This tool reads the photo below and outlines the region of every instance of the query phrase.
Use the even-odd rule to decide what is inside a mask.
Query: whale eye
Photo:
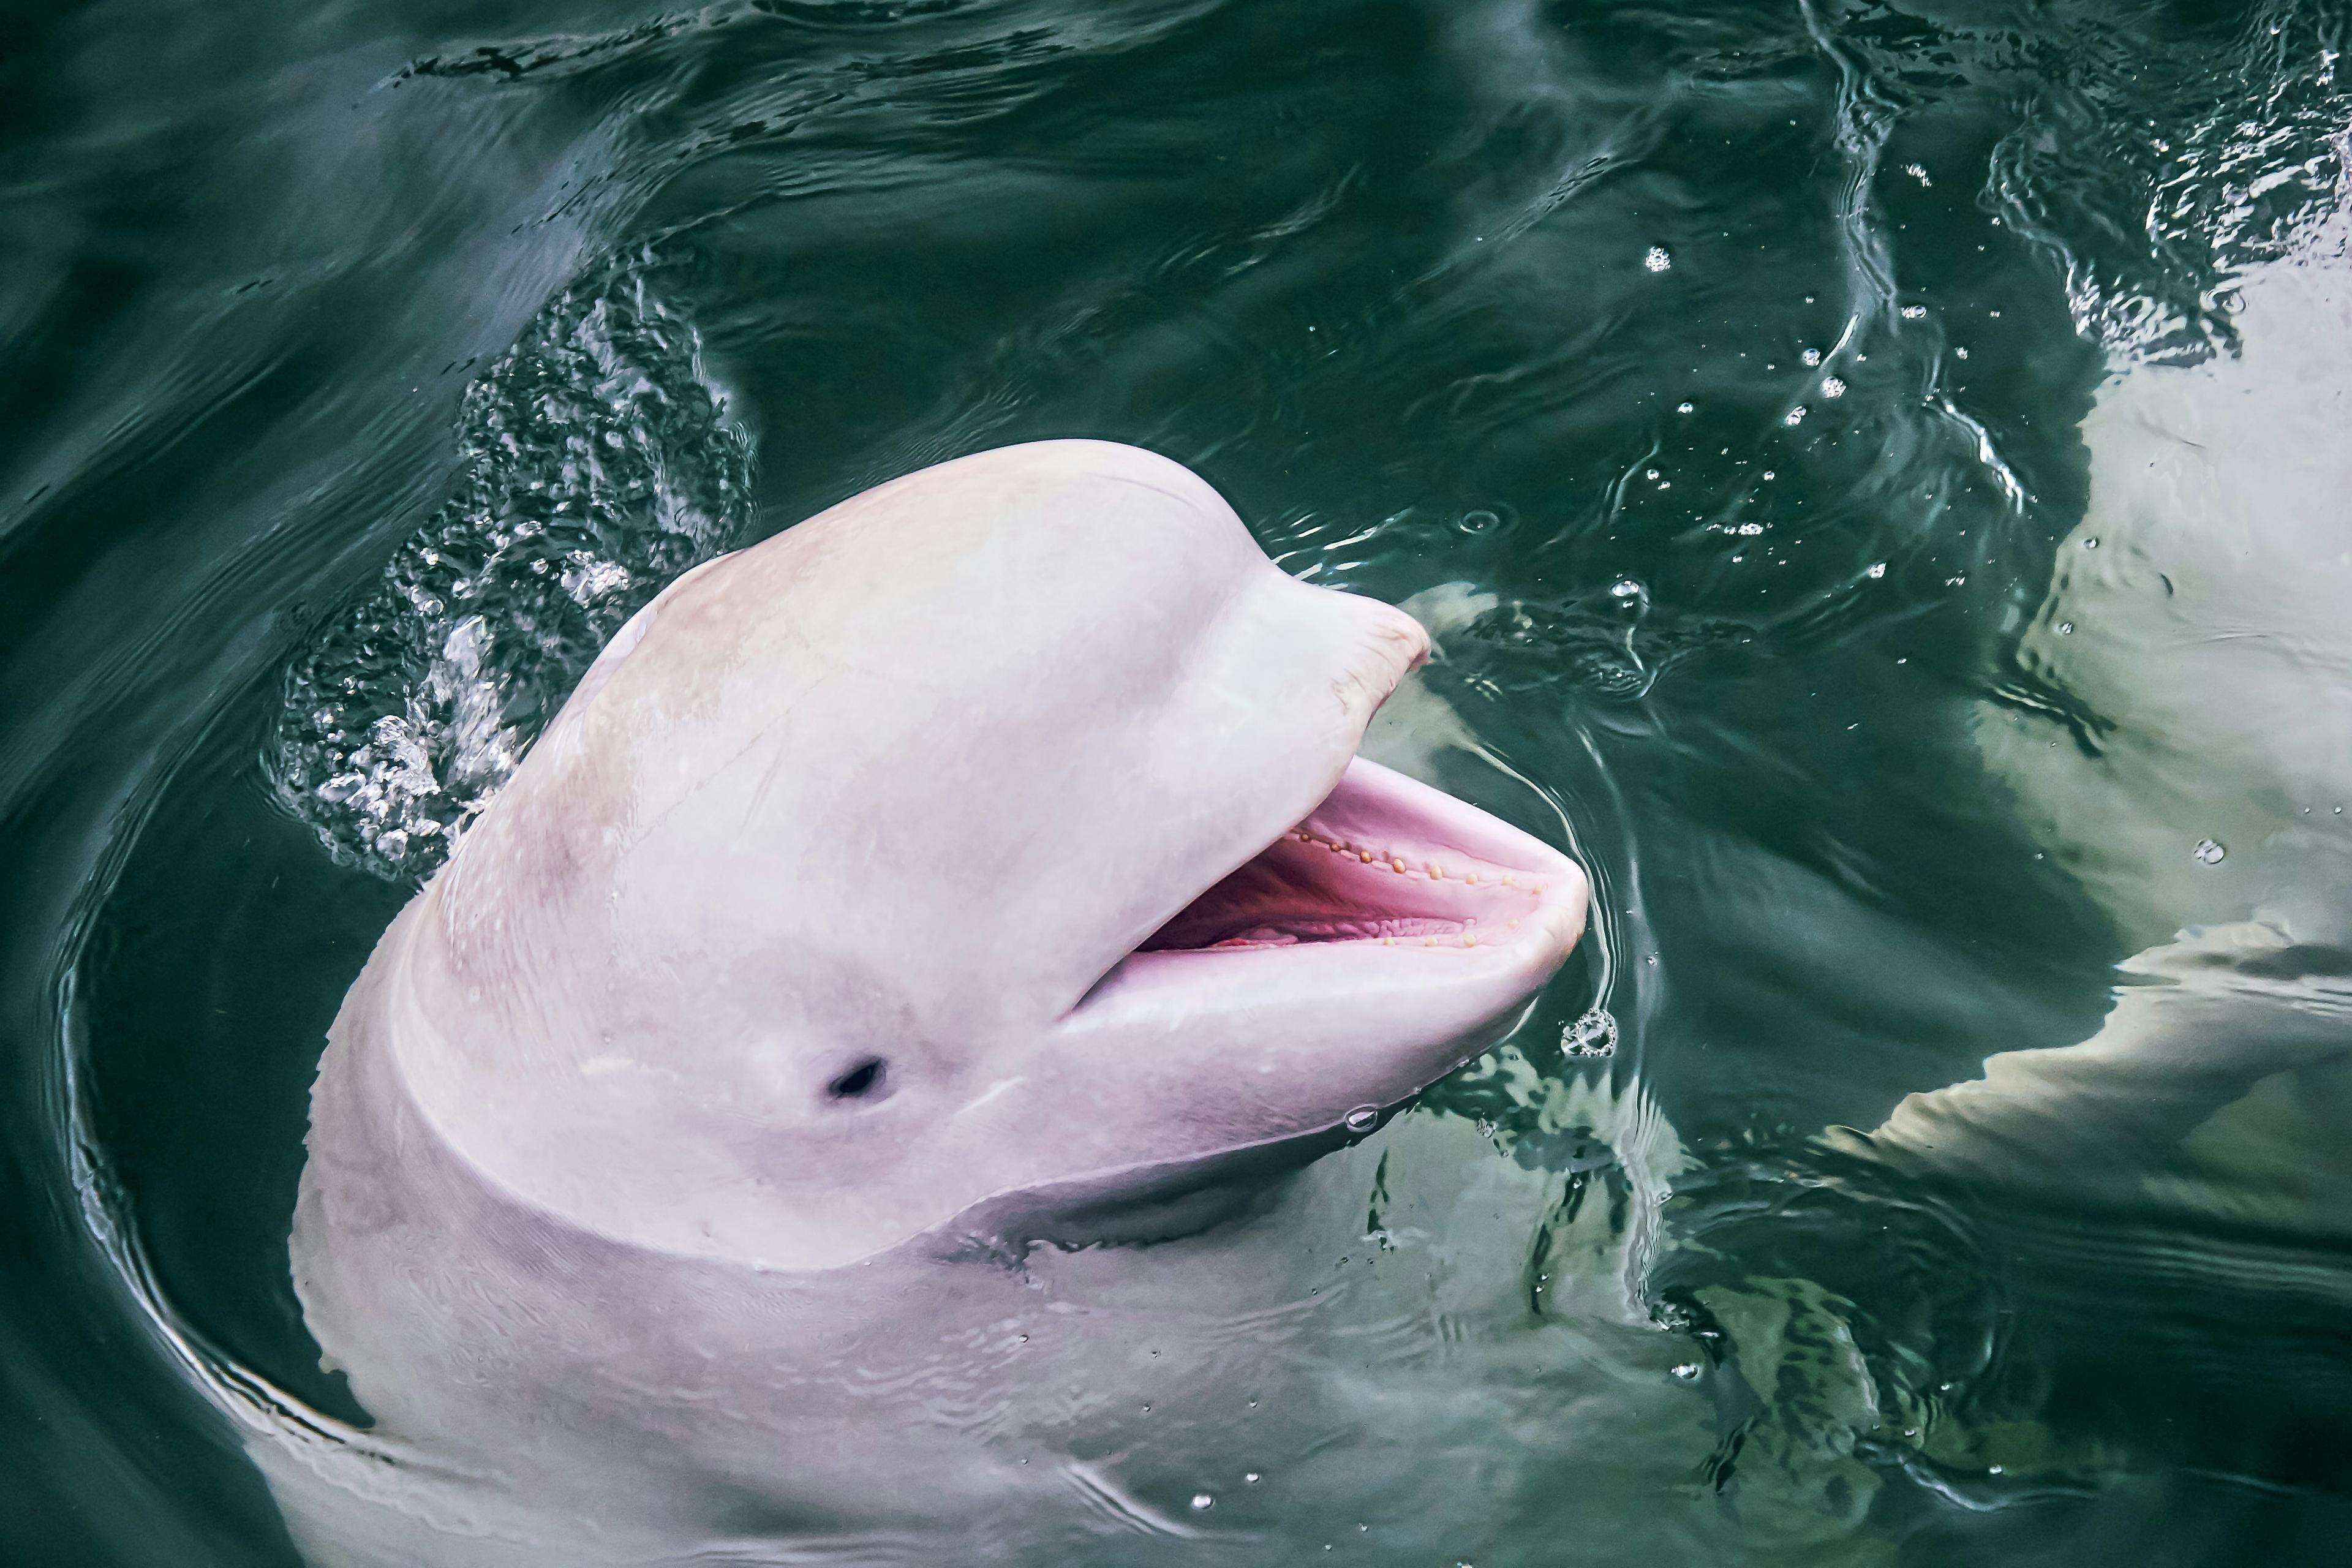
[[[880,1058],[869,1058],[856,1064],[832,1080],[827,1087],[828,1096],[835,1100],[867,1100],[878,1098],[886,1081],[886,1064]]]

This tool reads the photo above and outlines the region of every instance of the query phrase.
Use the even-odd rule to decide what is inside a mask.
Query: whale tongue
[[[1146,952],[1330,942],[1474,946],[1482,937],[1498,940],[1538,906],[1547,872],[1525,851],[1517,833],[1475,808],[1358,758],[1350,763],[1337,787],[1307,818],[1186,904],[1137,949]]]

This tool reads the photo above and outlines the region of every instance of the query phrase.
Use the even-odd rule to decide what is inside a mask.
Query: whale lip
[[[1349,990],[1442,987],[1466,990],[1472,1012],[1500,1013],[1538,987],[1564,960],[1583,929],[1589,885],[1580,867],[1551,847],[1456,797],[1358,756],[1319,805],[1233,871],[1188,900],[1091,991],[1077,1011],[1152,994],[1165,1005],[1174,989],[1191,993],[1185,1010],[1260,1005]]]

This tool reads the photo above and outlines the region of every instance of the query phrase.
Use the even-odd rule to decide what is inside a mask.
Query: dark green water
[[[1581,850],[1599,893],[1593,937],[1510,1047],[1433,1089],[1406,1121],[1480,1121],[1473,1157],[1549,1175],[1559,1212],[1512,1245],[1540,1282],[1558,1236],[1603,1237],[1631,1272],[1630,1324],[1581,1373],[1643,1391],[1605,1474],[1536,1472],[1465,1536],[1478,1563],[2324,1563],[2352,1553],[2352,1165],[2334,1048],[2233,1057],[2279,1005],[2337,1028],[2347,879],[2324,837],[2272,859],[2222,820],[2250,799],[2283,816],[2352,795],[2343,755],[2164,735],[2130,703],[2131,657],[2075,678],[2047,599],[2074,566],[2099,469],[2083,424],[2110,376],[2191,376],[2240,353],[2241,276],[2328,252],[2352,100],[2334,81],[2352,16],[2341,5],[945,4],[142,4],[22,1],[0,24],[0,1561],[28,1565],[296,1562],[225,1405],[262,1384],[340,1420],[361,1414],[317,1364],[287,1278],[286,1241],[321,1034],[376,935],[619,620],[684,567],[918,465],[1013,440],[1080,434],[1148,445],[1207,475],[1288,569],[1431,612],[1445,653],[1419,689],[1448,785]],[[1873,1134],[1905,1097],[1977,1079],[1989,1055],[2069,1047],[2100,1033],[2127,959],[2186,925],[2260,916],[2302,910],[2283,953],[2199,1019],[2194,1069],[2100,1077],[1958,1156]],[[2324,729],[2352,663],[2299,629],[2278,666],[2215,705]],[[2116,893],[2138,808],[2192,895]],[[1990,734],[2006,725],[2100,784],[2035,783]],[[1538,1463],[1525,1432],[1498,1425],[1462,1483]],[[1328,1561],[1430,1563],[1346,1518]],[[1598,1005],[1619,1026],[1613,1057],[1568,1055],[1562,1029]],[[2297,384],[2300,414],[2342,408],[2343,374]],[[2295,577],[2230,634],[2267,637]],[[1562,1382],[1563,1427],[1609,1416]]]

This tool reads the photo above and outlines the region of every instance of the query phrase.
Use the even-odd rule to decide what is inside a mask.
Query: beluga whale
[[[1296,1544],[1224,1525],[1199,1479],[1239,1453],[1327,1447],[1338,1419],[1316,1371],[1317,1215],[1360,1236],[1362,1203],[1343,1226],[1304,1173],[1512,1028],[1581,935],[1587,879],[1559,849],[1445,793],[1357,755],[1369,719],[1429,651],[1422,626],[1391,605],[1289,578],[1208,483],[1171,460],[1123,446],[1066,439],[983,452],[898,479],[677,580],[608,645],[512,778],[383,936],[334,1020],[320,1070],[289,1252],[306,1323],[374,1425],[333,1439],[264,1443],[258,1454],[299,1547],[314,1563],[923,1563],[1196,1560],[1291,1562]]]

